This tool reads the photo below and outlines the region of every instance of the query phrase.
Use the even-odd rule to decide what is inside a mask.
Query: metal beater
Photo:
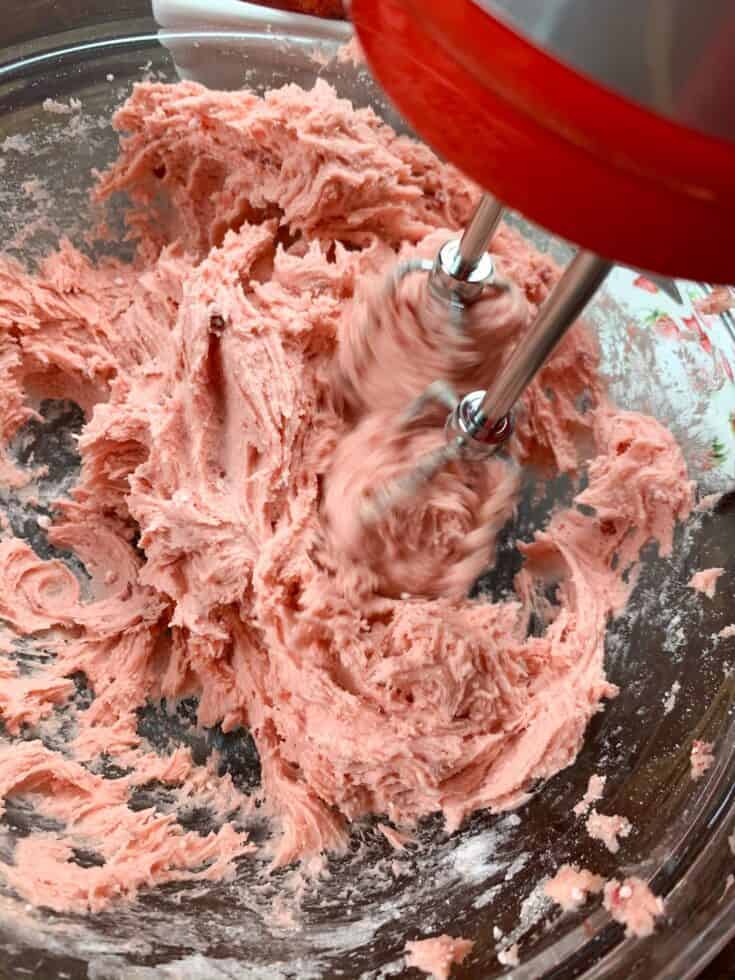
[[[361,517],[364,523],[371,524],[415,493],[451,462],[463,457],[480,458],[491,455],[511,437],[513,430],[512,410],[528,386],[604,281],[612,266],[611,262],[585,250],[579,250],[542,306],[534,322],[518,342],[494,383],[486,390],[473,391],[460,398],[444,380],[438,378],[407,410],[403,421],[413,420],[430,401],[443,404],[450,410],[446,425],[447,441],[444,446],[420,459],[408,475],[379,488],[373,497],[362,505]],[[406,276],[419,272],[428,274],[429,297],[445,305],[449,317],[460,330],[463,310],[480,298],[486,289],[504,289],[508,286],[499,280],[488,248],[502,217],[503,205],[486,193],[461,237],[449,241],[441,248],[434,261],[422,259],[409,260],[398,266],[389,283],[389,289],[397,289]],[[672,281],[649,275],[678,302],[682,298]]]

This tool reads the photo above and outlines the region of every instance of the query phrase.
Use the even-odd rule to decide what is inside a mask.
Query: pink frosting
[[[377,828],[395,851],[404,851],[407,845],[414,843],[415,839],[412,835],[404,833],[383,823],[378,823]]]
[[[619,815],[603,815],[593,809],[590,814],[585,824],[587,832],[592,839],[601,841],[610,852],[614,854],[618,852],[620,848],[619,838],[629,836],[633,827],[627,818]]]
[[[602,890],[604,883],[604,878],[576,865],[565,864],[561,866],[555,875],[545,883],[544,888],[545,894],[560,906],[563,910],[568,911],[577,909],[586,901],[590,894],[596,894]]]
[[[719,567],[702,570],[694,574],[689,581],[688,586],[691,588],[701,592],[711,599],[714,598],[719,578],[724,574],[725,569]]]
[[[406,962],[407,966],[416,968],[431,976],[435,980],[448,980],[454,964],[461,964],[471,951],[474,945],[472,941],[443,934],[439,936],[422,940],[406,942]]]
[[[691,751],[691,776],[694,781],[697,781],[710,769],[714,762],[713,746],[712,743],[700,740],[694,740]]]
[[[608,882],[604,887],[603,904],[614,919],[626,927],[626,934],[643,938],[653,933],[656,920],[664,914],[664,903],[662,898],[655,896],[646,883],[638,877],[629,877],[620,882],[614,879]]]
[[[64,822],[66,834],[34,833],[17,841],[12,863],[0,863],[0,876],[26,900],[60,911],[95,912],[106,906],[111,899],[133,898],[141,886],[172,881],[217,879],[234,872],[234,859],[255,849],[230,823],[224,823],[220,830],[207,836],[182,831],[173,814],[162,815],[150,810],[135,813],[127,805],[130,780],[107,780],[33,741],[0,749],[0,798],[22,796],[31,801],[38,813]],[[73,846],[94,850],[104,862],[103,866],[83,867],[71,862]]]
[[[597,802],[602,798],[606,781],[606,777],[593,774],[589,779],[587,790],[581,800],[574,806],[573,811],[575,815],[580,816],[586,814],[589,810],[593,803]]]
[[[10,260],[0,261],[0,422],[3,445],[31,414],[27,400],[39,392],[75,398],[88,414],[79,443],[83,471],[70,499],[59,502],[48,539],[79,557],[92,577],[88,596],[63,564],[43,561],[7,532],[0,543],[0,617],[55,656],[28,677],[3,653],[0,711],[8,733],[48,723],[74,690],[70,675],[83,671],[95,696],[89,707],[77,708],[64,755],[35,741],[16,742],[0,753],[0,800],[27,795],[37,810],[63,821],[63,830],[22,840],[0,874],[25,899],[58,909],[91,910],[159,883],[194,876],[223,876],[251,845],[226,817],[251,803],[213,769],[204,774],[183,754],[156,758],[137,730],[137,709],[150,700],[198,696],[200,725],[250,729],[259,750],[265,803],[274,823],[273,861],[281,863],[345,845],[351,820],[375,812],[406,829],[429,812],[442,811],[450,831],[479,807],[501,811],[525,800],[531,786],[574,761],[589,720],[617,690],[605,678],[603,659],[606,622],[626,604],[639,551],[652,538],[668,553],[675,523],[689,514],[693,495],[682,456],[671,434],[654,419],[615,409],[600,392],[595,343],[577,325],[519,406],[511,463],[499,460],[451,471],[427,497],[347,554],[333,535],[335,522],[350,526],[356,489],[402,460],[380,454],[434,435],[391,436],[371,448],[380,400],[394,389],[375,373],[356,400],[345,358],[364,313],[363,297],[403,255],[453,233],[468,219],[478,191],[424,147],[394,133],[370,111],[355,111],[321,82],[308,94],[293,85],[265,95],[208,92],[194,84],[138,86],[114,122],[124,134],[119,159],[98,184],[99,199],[124,190],[134,201],[127,220],[138,247],[133,262],[91,261],[64,241],[33,275]],[[579,473],[589,449],[588,486],[527,545],[512,599],[469,602],[460,591],[487,557],[496,531],[514,505],[518,464],[531,460],[553,472]],[[559,275],[553,264],[504,227],[492,245],[516,289],[484,304],[482,331],[502,350]],[[167,781],[186,799],[205,797],[225,821],[209,838],[185,834],[171,817],[128,808],[130,789],[149,778]],[[66,859],[78,838],[104,858],[99,868],[72,867]],[[102,754],[133,774],[113,781],[92,774]],[[6,484],[25,480],[6,453],[0,475]],[[404,363],[393,359],[385,368],[403,393]],[[558,605],[543,598],[550,575],[558,585]],[[528,635],[532,612],[545,624],[542,635]],[[359,350],[351,362],[364,377]]]

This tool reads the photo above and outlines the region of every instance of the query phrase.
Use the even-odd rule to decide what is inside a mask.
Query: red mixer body
[[[471,0],[352,0],[352,18],[371,70],[412,127],[441,154],[502,201],[552,231],[603,256],[658,273],[726,284],[735,281],[735,249],[729,242],[735,228],[735,141],[677,122],[624,97],[558,59]],[[691,82],[711,92],[713,72],[723,72],[732,85],[719,84],[720,99],[705,93],[704,103],[711,117],[727,113],[735,124],[735,5],[729,32],[721,32],[717,50],[710,51],[704,76]]]

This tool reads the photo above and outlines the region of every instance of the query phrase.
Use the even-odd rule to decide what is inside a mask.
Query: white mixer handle
[[[296,34],[301,28],[307,36],[332,40],[349,40],[352,28],[346,23],[284,11],[241,0],[152,0],[153,16],[161,29],[173,31],[226,30],[240,31],[270,29],[277,34],[280,30]]]

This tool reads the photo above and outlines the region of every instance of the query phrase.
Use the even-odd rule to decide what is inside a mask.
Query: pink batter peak
[[[0,801],[19,798],[63,828],[20,840],[0,877],[27,900],[59,910],[92,911],[167,881],[234,874],[235,860],[252,849],[237,821],[255,803],[212,767],[196,766],[183,751],[157,756],[138,729],[138,711],[147,704],[197,697],[199,725],[252,733],[263,769],[261,793],[273,826],[272,859],[278,865],[346,846],[352,821],[378,813],[407,832],[421,816],[441,811],[451,832],[476,809],[517,807],[534,784],[574,762],[590,719],[616,691],[604,672],[604,639],[609,618],[625,608],[641,548],[653,539],[669,554],[676,522],[687,517],[693,502],[684,460],[672,435],[655,419],[615,408],[601,390],[596,343],[582,324],[574,327],[520,404],[509,457],[451,468],[431,489],[369,535],[353,529],[359,495],[440,437],[440,426],[396,431],[386,418],[439,369],[458,383],[494,372],[559,275],[557,266],[505,226],[492,242],[499,268],[515,284],[508,293],[485,299],[469,332],[483,352],[479,360],[458,341],[442,349],[430,323],[410,313],[420,282],[383,314],[369,343],[362,333],[368,299],[401,257],[428,253],[466,223],[479,192],[425,147],[393,132],[370,110],[355,110],[320,81],[310,93],[292,85],[267,94],[210,92],[193,83],[139,85],[113,120],[121,133],[120,157],[98,182],[98,201],[123,191],[132,202],[126,219],[137,250],[131,263],[89,259],[65,241],[32,273],[9,259],[0,260],[0,480],[15,487],[27,480],[6,449],[40,395],[72,398],[85,410],[79,483],[55,508],[48,540],[83,563],[91,580],[85,591],[64,563],[42,560],[6,527],[0,539],[0,615],[24,642],[43,644],[44,656],[32,674],[20,674],[7,650],[0,662],[0,715],[11,740],[0,754]],[[519,467],[530,461],[548,473],[587,477],[585,488],[522,548],[524,562],[511,597],[495,602],[465,598],[471,579],[492,559],[492,542],[518,500]],[[186,835],[172,815],[130,808],[134,788],[154,778],[186,801],[204,801],[219,821],[211,836]],[[64,751],[43,746],[40,735],[64,704],[72,719]],[[91,869],[68,863],[77,845],[99,855]],[[87,706],[70,704],[79,673],[93,696]],[[105,760],[128,773],[115,780],[100,775]],[[545,598],[550,575],[558,585],[556,602]]]
[[[431,976],[435,980],[448,980],[454,964],[461,964],[470,953],[474,945],[472,941],[461,938],[455,938],[445,934],[424,940],[410,941],[406,943],[406,962],[407,966],[416,968]]]

